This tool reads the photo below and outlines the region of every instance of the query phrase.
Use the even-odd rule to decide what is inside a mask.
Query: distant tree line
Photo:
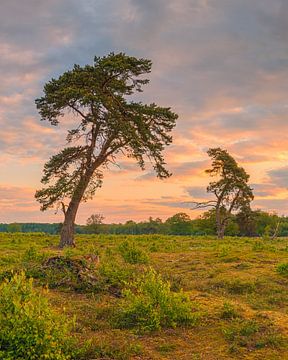
[[[195,219],[191,219],[189,215],[185,213],[177,213],[164,221],[159,218],[150,218],[145,221],[137,222],[130,220],[124,223],[112,224],[103,223],[104,217],[99,214],[92,215],[87,221],[87,225],[76,225],[75,229],[77,234],[125,234],[129,235],[148,234],[193,235],[191,236],[208,235],[217,235],[216,216],[215,210],[211,209]],[[263,237],[270,238],[278,236],[288,236],[288,217],[278,215],[259,210],[244,209],[235,215],[231,215],[226,226],[225,236],[240,236]],[[51,234],[59,234],[61,231],[62,224],[58,223],[21,223],[3,224],[0,224],[0,232],[41,232]]]
[[[62,227],[62,223],[9,223],[11,224],[0,223],[0,232],[16,233],[18,232],[29,233],[29,232],[36,233],[34,232],[45,233],[55,235],[60,233]],[[80,225],[76,225],[77,233],[87,233],[84,228],[86,228]]]

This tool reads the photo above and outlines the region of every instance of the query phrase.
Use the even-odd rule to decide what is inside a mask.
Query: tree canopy
[[[72,115],[75,125],[69,130],[66,138],[68,146],[55,155],[45,164],[42,182],[46,187],[36,192],[36,198],[40,203],[43,211],[54,206],[61,207],[65,215],[65,219],[62,229],[60,246],[74,245],[74,223],[80,202],[85,201],[93,196],[97,188],[101,186],[103,179],[103,171],[109,163],[115,163],[119,154],[135,159],[141,169],[145,169],[145,164],[147,160],[152,164],[157,176],[162,179],[170,176],[162,153],[165,147],[172,142],[171,132],[175,125],[177,115],[168,107],[159,107],[155,103],[145,104],[129,99],[134,94],[143,91],[142,87],[150,81],[144,76],[150,72],[152,64],[150,60],[128,56],[123,53],[116,54],[111,53],[105,57],[94,57],[94,64],[83,66],[75,65],[73,69],[64,73],[57,79],[53,79],[44,86],[44,95],[36,100],[36,105],[42,120],[46,120],[56,127],[60,122],[61,118]]]
[[[217,233],[220,238],[224,236],[224,232],[231,214],[237,210],[250,208],[250,204],[254,197],[253,194],[252,189],[248,184],[249,176],[243,168],[239,166],[233,157],[226,150],[219,148],[210,148],[207,153],[212,160],[212,167],[204,172],[217,179],[210,182],[207,188],[207,192],[213,194],[216,199],[203,202],[196,203],[194,208],[200,208],[211,207],[215,209]]]

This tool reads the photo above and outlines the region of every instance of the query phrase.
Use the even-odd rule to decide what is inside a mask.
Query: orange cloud
[[[77,222],[83,222],[93,212],[101,212],[111,221],[148,218],[149,215],[167,217],[178,211],[190,211],[183,204],[203,188],[204,192],[209,179],[203,171],[211,164],[206,152],[208,148],[219,146],[226,148],[251,175],[251,183],[255,185],[255,206],[287,212],[286,169],[288,157],[288,113],[287,26],[288,6],[286,0],[245,0],[241,1],[179,0],[136,1],[104,2],[53,0],[46,2],[10,0],[1,6],[0,66],[2,77],[0,88],[0,177],[2,200],[0,210],[2,221],[33,220],[58,221],[62,217],[51,212],[42,215],[33,197],[35,189],[40,187],[41,170],[47,159],[65,145],[66,131],[74,120],[69,114],[63,117],[61,124],[56,128],[41,122],[35,108],[34,99],[41,96],[44,83],[72,67],[74,63],[92,63],[94,55],[102,55],[112,51],[124,51],[135,56],[151,58],[153,64],[151,82],[140,98],[144,102],[154,102],[163,106],[171,106],[179,115],[172,145],[165,150],[166,167],[174,174],[164,182],[156,179],[150,166],[142,173],[131,159],[119,158],[119,167],[106,169],[103,188],[98,191],[94,200],[82,205]]]

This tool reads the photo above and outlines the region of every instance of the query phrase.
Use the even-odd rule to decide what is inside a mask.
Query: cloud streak
[[[55,128],[40,122],[33,100],[40,95],[45,82],[72,67],[74,63],[84,64],[91,63],[94,55],[103,55],[111,51],[123,51],[133,55],[152,59],[153,65],[150,84],[141,96],[141,100],[171,107],[180,115],[174,134],[174,143],[165,151],[167,166],[174,176],[163,182],[156,180],[148,165],[144,173],[126,159],[120,159],[120,168],[107,170],[104,186],[96,195],[96,199],[80,208],[79,219],[83,222],[94,208],[105,211],[109,221],[131,218],[146,218],[153,213],[166,217],[178,210],[177,206],[191,196],[200,196],[209,181],[203,171],[210,164],[206,152],[209,147],[220,146],[226,148],[245,168],[251,175],[251,181],[255,186],[255,206],[269,207],[288,214],[285,203],[286,193],[288,149],[288,105],[287,101],[288,85],[288,5],[286,0],[218,0],[194,0],[164,1],[116,0],[99,1],[53,0],[49,1],[27,0],[23,1],[11,0],[1,5],[0,22],[0,69],[3,74],[0,89],[0,186],[6,199],[5,212],[2,200],[2,220],[30,220],[42,218],[33,199],[34,189],[40,186],[39,181],[43,164],[51,155],[65,144],[65,131],[67,123]],[[27,198],[22,199],[21,191],[16,189],[31,189],[23,192]],[[147,198],[154,200],[148,207]],[[162,200],[166,196],[171,196],[170,200]]]

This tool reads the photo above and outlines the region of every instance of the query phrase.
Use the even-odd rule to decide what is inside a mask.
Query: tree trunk
[[[67,246],[75,247],[74,236],[74,223],[70,219],[66,221],[66,218],[65,220],[61,230],[61,234],[59,247],[63,249],[66,245]]]
[[[88,185],[94,172],[105,160],[106,156],[99,156],[98,160],[88,166],[85,173],[81,179],[77,187],[74,192],[68,207],[65,213],[65,217],[63,225],[61,231],[59,247],[62,248],[66,246],[71,246],[75,247],[74,235],[75,229],[75,221],[77,212],[81,201]]]
[[[80,199],[77,203],[72,200],[69,205],[65,214],[65,217],[63,225],[61,230],[60,241],[59,247],[62,248],[66,246],[75,246],[74,237],[74,230],[75,230],[74,226],[76,215],[80,203]]]
[[[65,212],[65,217],[63,225],[61,231],[59,247],[62,248],[66,246],[71,246],[75,247],[74,235],[75,229],[75,221],[77,212],[81,201],[85,191],[89,183],[91,176],[91,171],[83,177],[74,193],[67,209]]]
[[[223,239],[224,237],[225,229],[225,225],[223,224],[221,224],[219,229],[217,231],[217,236],[219,239]]]
[[[221,239],[224,237],[224,232],[223,225],[221,219],[220,209],[218,208],[216,208],[216,222],[217,236],[220,240]]]
[[[278,233],[280,222],[277,222],[274,232],[271,238],[273,241],[278,235]]]

